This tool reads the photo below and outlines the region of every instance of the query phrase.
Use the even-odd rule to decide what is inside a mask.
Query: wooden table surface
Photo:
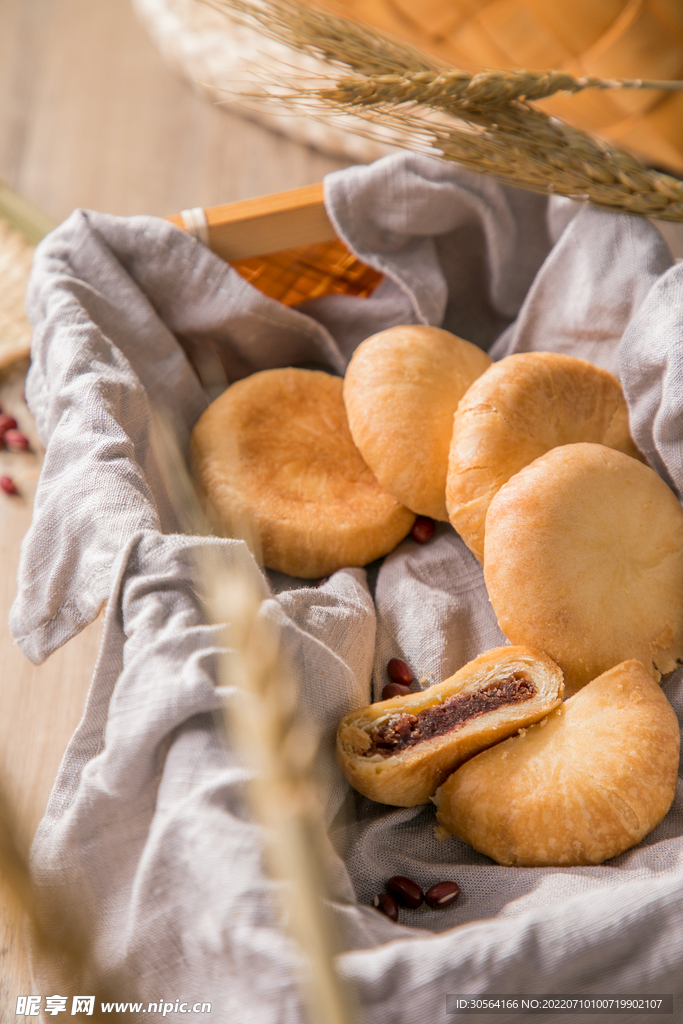
[[[165,65],[125,0],[0,0],[0,178],[54,218],[62,221],[77,206],[124,215],[143,213],[165,215],[196,206],[210,206],[319,182],[326,173],[346,165],[347,161],[327,157],[214,106]],[[9,498],[0,492],[0,771],[16,811],[25,849],[41,817],[64,749],[81,715],[101,636],[101,621],[96,622],[39,667],[32,666],[13,643],[5,623],[14,596],[20,542],[30,523],[32,498],[39,470],[38,456],[0,451],[0,473],[15,477],[21,496]],[[17,996],[31,991],[24,958],[21,921],[6,886],[0,888],[0,1020],[14,1020]],[[23,369],[0,379],[0,404],[31,431],[31,417],[22,401]]]
[[[215,205],[317,182],[347,162],[325,156],[216,108],[166,67],[125,0],[0,0],[0,178],[57,220],[64,219],[74,207],[83,206],[123,215],[142,213],[168,215],[190,207]],[[13,803],[25,848],[40,819],[64,749],[81,715],[101,636],[101,620],[95,623],[39,667],[32,666],[12,643],[6,624],[14,594],[20,542],[30,523],[32,498],[39,470],[38,456],[0,451],[0,475],[10,473],[20,485],[20,497],[0,496],[0,772]],[[23,951],[22,924],[6,885],[0,885],[0,1021],[15,1019],[16,996],[31,992]],[[22,400],[23,369],[0,378],[0,403],[30,432],[33,424]],[[683,253],[683,228],[666,229],[678,253]]]

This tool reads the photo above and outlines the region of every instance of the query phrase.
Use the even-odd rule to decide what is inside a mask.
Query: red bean
[[[424,544],[432,537],[435,531],[435,521],[425,516],[418,516],[411,530],[411,536],[419,543]]]
[[[4,434],[8,430],[17,428],[17,421],[11,416],[4,413],[0,413],[0,434]]]
[[[382,689],[382,700],[387,700],[395,697],[404,696],[411,692],[410,687],[397,683],[389,683]]]
[[[324,577],[317,581],[315,585],[316,590],[317,589],[321,587],[328,582],[328,581],[330,577],[328,576],[329,577]]]
[[[382,893],[375,896],[373,900],[373,906],[388,917],[394,922],[398,921],[399,911],[398,905],[395,899],[389,893]]]
[[[30,444],[29,439],[19,431],[15,429],[7,429],[2,436],[2,438],[7,448],[14,451],[24,451],[30,448]]]
[[[17,493],[17,489],[15,484],[13,480],[8,476],[0,476],[0,489],[7,494],[11,495]]]
[[[455,902],[459,896],[461,891],[459,885],[453,881],[442,881],[432,886],[425,895],[425,901],[431,908],[439,908],[448,906]]]
[[[393,876],[386,884],[386,890],[396,901],[401,906],[411,909],[416,909],[421,906],[424,898],[423,891],[417,883],[404,876]]]
[[[391,658],[387,665],[387,672],[391,681],[408,687],[413,681],[413,674],[406,662],[398,658]]]

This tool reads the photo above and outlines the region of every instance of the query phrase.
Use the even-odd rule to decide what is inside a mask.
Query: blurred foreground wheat
[[[210,547],[197,559],[198,589],[209,596],[204,605],[210,620],[222,627],[225,653],[217,657],[217,685],[239,688],[242,698],[225,707],[225,725],[252,769],[253,779],[247,790],[255,820],[263,827],[267,864],[280,885],[288,931],[299,947],[301,968],[297,977],[312,1024],[351,1024],[352,1016],[334,966],[335,940],[325,903],[324,836],[320,806],[312,771],[319,736],[295,721],[298,687],[281,654],[277,627],[261,614],[262,600],[255,583],[246,574],[221,572],[216,566],[215,550]],[[49,902],[34,882],[20,841],[17,819],[0,781],[0,876],[28,921],[35,957],[48,963],[61,993],[96,992],[93,1020],[113,1022],[124,1017],[113,1012],[101,1013],[101,1002],[137,1002],[136,978],[103,973],[93,955],[92,936],[82,922],[97,909],[70,905],[61,889],[50,889]],[[181,429],[168,410],[154,415],[154,452],[181,529],[188,534],[210,535],[213,524],[197,498],[187,470]],[[249,536],[243,537],[253,549],[257,542]]]
[[[224,726],[238,752],[251,771],[246,794],[254,817],[263,828],[267,864],[272,877],[282,883],[279,891],[288,931],[301,953],[301,974],[297,977],[312,1024],[351,1024],[354,1014],[334,967],[335,937],[327,906],[323,820],[313,770],[320,736],[314,722],[302,722],[296,714],[299,698],[298,679],[282,653],[278,628],[274,620],[263,615],[262,596],[252,578],[236,569],[228,573],[218,568],[214,549],[198,550],[197,571],[203,593],[209,595],[204,608],[208,619],[221,627],[221,653],[217,657],[217,681],[220,686],[240,690],[240,699],[224,705]],[[181,430],[168,410],[155,416],[156,458],[182,528],[187,534],[202,535],[220,532],[202,496],[198,496],[187,467]],[[251,522],[241,519],[233,524],[233,537],[245,542],[259,562],[260,540]],[[240,458],[237,446],[226,445],[223,454],[226,461]],[[212,373],[210,387],[220,387]]]
[[[263,88],[252,96],[253,103],[278,104],[320,118],[352,114],[363,120],[365,136],[457,162],[505,182],[539,192],[555,193],[615,210],[673,221],[683,220],[683,183],[673,176],[642,166],[633,156],[542,112],[531,104],[561,91],[574,93],[587,89],[683,89],[683,82],[575,78],[565,73],[488,70],[475,75],[452,67],[399,40],[323,7],[291,0],[203,0],[216,9],[257,26],[262,33],[318,60],[320,74],[269,69],[259,74]]]
[[[124,1019],[115,1011],[102,1013],[101,1003],[131,999],[130,979],[106,979],[96,970],[92,955],[91,937],[83,925],[79,907],[75,907],[58,893],[51,893],[49,908],[31,876],[27,856],[19,839],[18,817],[13,809],[4,786],[0,780],[0,879],[30,929],[31,940],[35,954],[49,960],[60,993],[67,996],[69,1003],[74,995],[86,991],[96,996],[92,1015],[93,1021],[115,1023]],[[45,922],[48,914],[53,921],[59,921],[59,936],[55,935]],[[10,993],[10,997],[16,1005],[16,993]]]

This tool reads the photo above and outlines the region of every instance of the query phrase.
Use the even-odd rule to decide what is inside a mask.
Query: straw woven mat
[[[24,298],[33,256],[34,248],[20,233],[0,217],[0,370],[29,355],[31,335],[31,327],[24,311]]]

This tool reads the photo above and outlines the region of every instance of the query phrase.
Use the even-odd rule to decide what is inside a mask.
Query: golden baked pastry
[[[434,797],[439,822],[450,832],[503,865],[546,866],[597,864],[636,845],[664,818],[674,798],[677,784],[680,738],[677,717],[663,693],[639,662],[632,659],[609,670],[568,700],[543,722],[475,757],[451,775]]]
[[[447,476],[446,501],[450,522],[479,560],[484,557],[484,529],[487,510],[492,498],[503,484],[527,464],[554,447],[577,442],[593,442],[617,449],[633,457],[641,458],[629,434],[628,410],[619,382],[612,374],[582,359],[558,353],[534,352],[511,355],[492,365],[470,388],[460,403],[454,417]]]
[[[561,666],[570,692],[622,661],[635,658],[642,662],[655,680],[672,671],[683,657],[683,511],[674,493],[652,469],[625,454],[597,444],[576,444],[555,448],[533,462],[505,484],[491,502],[486,522],[484,574],[490,600],[502,631],[511,643],[533,645],[543,650]]]
[[[191,437],[190,460],[194,476],[228,535],[250,535],[260,547],[264,566],[301,578],[318,578],[345,566],[361,566],[391,551],[410,530],[415,516],[382,488],[353,444],[344,411],[341,379],[323,372],[287,368],[262,371],[233,384],[202,414]]]
[[[380,803],[408,807],[427,802],[449,773],[475,754],[545,716],[562,701],[563,683],[560,669],[541,652],[523,647],[502,647],[487,652],[466,665],[450,678],[423,691],[383,701],[350,713],[341,721],[337,735],[337,751],[339,763],[346,778],[357,791]]]
[[[417,325],[392,327],[367,339],[356,349],[346,372],[343,394],[352,436],[361,453],[381,484],[401,502],[417,514],[448,522],[445,500],[446,474],[454,413],[462,396],[473,381],[491,365],[491,359],[478,347],[442,329]]]

